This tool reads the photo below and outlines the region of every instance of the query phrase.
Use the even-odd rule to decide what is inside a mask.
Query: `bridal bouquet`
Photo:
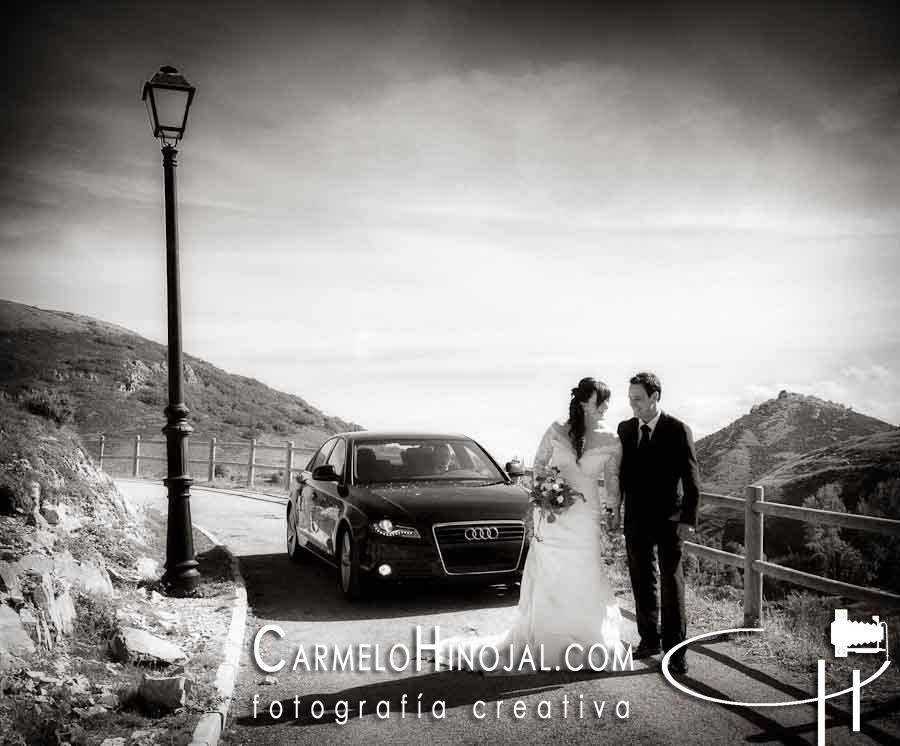
[[[556,521],[556,516],[564,512],[579,499],[585,501],[584,495],[574,489],[562,478],[558,467],[552,466],[534,476],[531,489],[529,502],[540,510],[541,517],[548,523]],[[536,536],[540,541],[540,536]]]

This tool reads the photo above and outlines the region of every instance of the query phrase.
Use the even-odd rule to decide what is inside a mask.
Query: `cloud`
[[[785,381],[769,384],[750,384],[745,387],[744,394],[740,399],[742,405],[751,405],[775,397],[783,390],[814,396],[848,406],[861,413],[884,420],[893,424],[900,424],[900,373],[896,370],[877,363],[866,367],[848,366],[840,370],[835,377],[814,381]]]

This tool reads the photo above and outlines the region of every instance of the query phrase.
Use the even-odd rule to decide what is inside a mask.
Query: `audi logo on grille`
[[[467,541],[476,541],[495,540],[499,538],[499,528],[492,526],[490,527],[470,527],[465,529],[464,535]]]

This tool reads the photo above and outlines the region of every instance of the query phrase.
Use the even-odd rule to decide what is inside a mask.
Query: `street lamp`
[[[175,177],[177,150],[174,145],[184,136],[188,113],[196,89],[174,68],[164,65],[143,87],[142,97],[147,106],[154,135],[162,144],[165,194],[168,330],[168,374],[169,402],[165,410],[166,424],[163,429],[167,443],[167,476],[164,482],[168,492],[167,538],[165,571],[163,581],[174,595],[186,594],[196,587],[200,578],[194,553],[190,507],[190,487],[193,481],[188,474],[188,436],[193,430],[186,420],[189,412],[183,400],[183,364],[180,311],[180,290]]]

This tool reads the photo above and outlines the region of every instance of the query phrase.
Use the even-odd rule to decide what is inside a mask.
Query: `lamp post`
[[[168,492],[168,511],[165,573],[162,579],[173,595],[184,595],[196,587],[200,579],[194,554],[190,505],[190,487],[193,481],[188,474],[188,436],[193,431],[187,420],[189,411],[183,400],[183,367],[175,171],[178,150],[174,146],[184,135],[188,113],[195,90],[175,68],[165,65],[143,87],[142,97],[147,106],[154,135],[162,144],[165,196],[168,332],[168,377],[169,399],[165,412],[166,424],[163,429],[167,443],[167,476],[164,482]]]

